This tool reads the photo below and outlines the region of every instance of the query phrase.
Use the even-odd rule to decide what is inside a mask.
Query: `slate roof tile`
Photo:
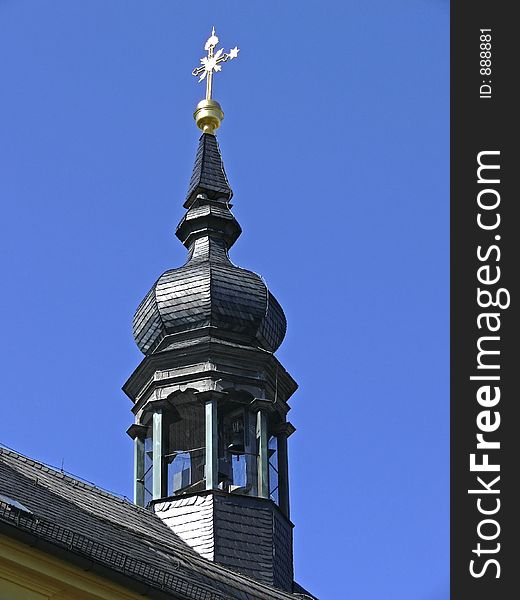
[[[151,510],[140,508],[130,502],[8,449],[0,446],[0,494],[12,498],[27,507],[34,515],[25,515],[0,501],[0,524],[3,532],[24,529],[76,555],[82,555],[116,572],[125,574],[132,579],[172,594],[172,598],[183,598],[188,600],[284,600],[300,597],[263,584],[202,558],[169,529]]]
[[[203,133],[200,138],[193,171],[184,207],[188,208],[191,204],[197,195],[201,191],[216,197],[224,197],[229,200],[232,196],[232,191],[229,185],[219,150],[217,139],[214,135]]]

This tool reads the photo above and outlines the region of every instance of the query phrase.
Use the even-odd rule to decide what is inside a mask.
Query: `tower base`
[[[164,499],[153,502],[153,509],[163,522],[190,546],[205,558],[226,566],[267,584],[275,586],[286,591],[292,591],[293,581],[292,531],[293,525],[270,500],[260,498],[229,494],[215,490]]]

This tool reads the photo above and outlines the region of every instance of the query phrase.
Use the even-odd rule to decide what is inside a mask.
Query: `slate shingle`
[[[229,260],[228,251],[241,233],[241,229],[230,209],[229,200],[232,194],[226,176],[217,141],[213,134],[202,134],[186,203],[188,210],[177,228],[176,235],[188,249],[188,260],[184,266],[165,272],[156,282],[136,311],[133,321],[134,339],[143,353],[149,355],[160,349],[165,337],[205,327],[217,328],[219,337],[239,339],[240,343],[274,352],[285,338],[286,320],[282,309],[260,276],[253,272],[236,266]]]
[[[220,152],[217,139],[213,134],[203,133],[200,138],[194,166],[184,207],[189,208],[199,193],[205,193],[211,198],[225,198],[229,201],[233,194],[228,182]]]
[[[182,598],[189,600],[290,600],[300,596],[278,590],[204,559],[186,544],[150,510],[138,507],[125,500],[8,449],[0,447],[0,493],[21,503],[31,511],[32,515],[26,515],[0,502],[0,521],[1,531],[8,534],[14,530],[25,530],[75,555],[81,555],[115,572],[124,574],[137,581],[172,594],[172,598]]]

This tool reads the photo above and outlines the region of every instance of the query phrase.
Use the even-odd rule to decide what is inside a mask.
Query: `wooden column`
[[[268,450],[267,414],[262,410],[257,411],[257,428],[258,450],[258,496],[264,498],[269,498],[269,473]]]
[[[277,435],[278,458],[278,480],[279,502],[279,506],[283,514],[289,519],[290,517],[289,489],[288,474],[288,450],[287,437],[286,433],[281,433]]]
[[[145,446],[144,439],[135,436],[134,441],[134,503],[139,506],[143,507],[145,502],[144,497],[145,492],[144,487],[144,480]]]
[[[290,520],[289,476],[288,461],[288,437],[295,431],[295,427],[289,422],[285,422],[276,426],[273,430],[273,434],[277,436],[278,464],[278,480],[279,502],[279,506],[283,514]]]
[[[218,440],[217,417],[217,401],[215,396],[205,401],[205,463],[206,485],[207,490],[217,489],[218,485]]]
[[[162,497],[163,485],[163,417],[162,410],[160,409],[153,413],[152,424],[152,440],[153,464],[152,468],[153,476],[152,495],[154,500]]]

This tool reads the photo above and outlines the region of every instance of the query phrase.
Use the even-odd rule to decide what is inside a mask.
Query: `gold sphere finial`
[[[194,117],[197,125],[204,133],[209,133],[213,134],[220,124],[224,117],[224,114],[219,103],[212,98],[213,86],[213,74],[221,70],[221,63],[234,59],[238,56],[239,48],[236,46],[227,53],[224,52],[222,48],[215,52],[215,48],[219,42],[219,39],[215,32],[215,28],[213,26],[211,35],[206,42],[204,48],[208,54],[200,59],[201,65],[192,71],[192,74],[199,77],[199,82],[206,79],[206,98],[199,103],[194,113]]]
[[[224,117],[224,114],[219,103],[215,100],[211,99],[205,99],[199,102],[194,113],[194,117],[197,125],[203,132],[213,134],[219,128],[220,124]]]

